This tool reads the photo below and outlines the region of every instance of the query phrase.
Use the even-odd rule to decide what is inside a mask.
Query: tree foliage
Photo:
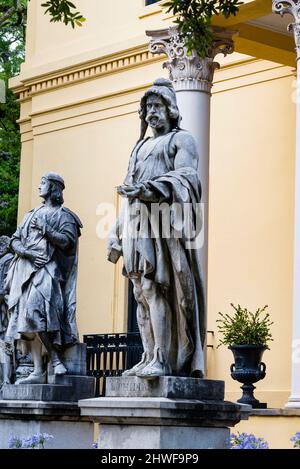
[[[21,149],[19,127],[16,120],[19,118],[19,104],[16,98],[8,86],[9,79],[19,73],[20,66],[24,59],[24,36],[26,20],[25,11],[18,10],[2,23],[0,27],[0,77],[4,90],[5,102],[0,103],[0,235],[5,234],[9,235],[14,231],[16,226],[18,199],[19,171],[20,147]],[[12,7],[14,2],[5,0],[0,0],[0,18],[4,17],[8,7]],[[26,2],[23,2],[24,7]]]
[[[227,18],[238,13],[239,7],[244,2],[239,0],[168,0],[163,4],[169,14],[171,11],[176,17],[175,22],[178,26],[180,32],[185,40],[185,44],[189,52],[196,51],[202,57],[207,56],[209,48],[213,39],[213,35],[211,27],[213,15],[222,15]]]
[[[0,0],[0,25],[1,31],[3,26],[14,26],[22,23],[26,15],[27,5],[27,0]]]
[[[45,14],[49,13],[51,22],[63,22],[67,25],[69,24],[74,28],[76,25],[81,27],[85,19],[77,10],[75,5],[68,0],[46,0],[45,2],[40,4],[45,8]],[[30,0],[0,0],[0,27],[5,24],[15,24],[16,20],[21,23],[26,16],[27,9],[27,5]]]
[[[20,154],[21,148],[19,127],[17,123],[19,116],[19,105],[18,101],[8,86],[9,79],[19,73],[21,64],[24,60],[25,46],[25,33],[27,17],[27,10],[28,0],[0,0],[0,80],[5,89],[5,102],[0,102],[0,235],[10,235],[15,231],[17,218]],[[82,25],[85,20],[77,10],[75,5],[67,0],[50,0],[40,4],[45,8],[45,14],[49,14],[52,22],[62,22],[73,27]],[[0,98],[2,93],[0,88]]]

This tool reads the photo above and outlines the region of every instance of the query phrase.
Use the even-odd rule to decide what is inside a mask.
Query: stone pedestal
[[[224,383],[220,381],[206,380],[191,378],[165,377],[149,380],[142,379],[135,377],[108,378],[106,385],[106,397],[79,401],[82,416],[87,416],[100,424],[98,447],[102,449],[217,449],[225,448],[230,433],[229,428],[235,425],[242,419],[248,418],[249,409],[243,406],[224,401]]]
[[[31,401],[60,402],[76,402],[81,399],[89,398],[94,396],[95,380],[93,377],[81,376],[54,376],[54,375],[48,378],[49,384],[39,384],[4,385],[2,389],[2,399],[5,400]]]
[[[92,449],[94,426],[92,419],[80,416],[78,400],[92,398],[95,394],[95,378],[86,376],[86,344],[76,344],[65,351],[62,356],[63,363],[67,366],[68,373],[63,376],[53,375],[53,366],[48,366],[47,384],[33,384],[3,385],[0,403],[0,448],[7,449],[10,436],[16,436],[20,438],[30,438],[33,434],[48,433],[54,436],[47,444],[47,448],[64,449]]]
[[[86,376],[87,371],[86,358],[86,344],[82,343],[77,343],[65,349],[60,355],[61,360],[67,369],[67,375]],[[48,363],[47,375],[49,376],[53,375],[53,367]]]
[[[94,425],[91,419],[81,417],[77,403],[61,402],[48,402],[12,400],[8,401],[0,401],[0,449],[8,449],[8,441],[11,436],[17,436],[22,439],[29,438],[35,434],[46,433],[53,435],[53,439],[46,443],[45,449],[91,449],[94,436]]]
[[[225,386],[223,381],[177,377],[168,376],[157,379],[143,379],[135,377],[107,378],[106,383],[106,397],[140,397],[152,397],[150,398],[160,397],[174,399],[193,399],[224,401],[224,390]]]
[[[86,376],[86,344],[78,343],[66,349],[61,356],[63,362],[67,369],[67,374],[58,376],[53,374],[53,367],[49,363],[47,371],[47,384],[32,384],[4,385],[2,388],[1,399],[6,400],[29,401],[62,402],[60,401],[71,402],[76,402],[81,399],[86,399],[94,397],[95,393],[95,378]]]

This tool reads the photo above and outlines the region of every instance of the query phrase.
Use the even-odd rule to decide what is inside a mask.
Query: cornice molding
[[[118,73],[144,65],[162,61],[162,57],[157,57],[148,50],[148,43],[144,45],[101,58],[66,68],[62,68],[53,72],[25,79],[20,78],[21,85],[11,86],[11,89],[18,95],[21,102],[28,100],[35,95],[87,81],[112,74]]]
[[[132,49],[130,55],[122,54],[111,56],[109,62],[108,57],[99,59],[97,62],[94,60],[84,64],[80,64],[71,67],[67,70],[63,69],[54,73],[32,78],[22,81],[22,76],[12,84],[11,88],[18,97],[20,102],[23,103],[30,101],[36,95],[67,86],[71,86],[84,81],[88,81],[108,74],[117,73],[134,67],[138,67],[145,64],[158,61],[163,61],[163,56],[153,56],[148,50],[148,44],[143,48],[139,48],[139,52],[134,54]],[[73,102],[62,106],[44,110],[43,113],[55,112],[61,108],[71,108],[75,106],[91,103],[96,101],[129,93],[131,93],[137,89],[141,90],[148,86],[146,83],[145,86],[127,88],[111,93]],[[253,63],[253,64],[262,62],[261,59],[251,58],[239,60],[222,66],[220,71],[224,71],[245,65]],[[69,76],[68,81],[62,80],[58,81],[58,77]],[[86,75],[83,77],[77,76],[79,70]],[[108,70],[109,66],[104,66],[109,63],[115,65]],[[214,81],[217,85],[218,80]],[[98,69],[99,65],[102,68]]]

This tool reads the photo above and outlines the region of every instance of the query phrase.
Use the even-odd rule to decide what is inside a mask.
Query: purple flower
[[[290,439],[294,444],[294,446],[292,446],[296,449],[300,449],[300,432],[296,432],[294,436]]]
[[[34,445],[31,438],[26,438],[28,439],[23,439],[22,442],[22,449],[34,449],[35,446]]]
[[[255,435],[251,434],[243,433],[239,433],[237,434],[232,434],[229,441],[229,448],[232,449],[269,449],[269,447],[267,441],[262,438],[256,438]]]
[[[8,448],[11,449],[20,449],[22,446],[22,440],[18,437],[14,436],[10,436],[8,443]]]
[[[39,434],[38,436],[39,440],[39,444],[44,448],[44,443],[54,438],[53,435],[51,435],[47,433],[42,433],[44,434]]]
[[[12,436],[9,440],[9,448],[11,449],[15,448],[22,449],[33,449],[44,448],[44,446],[45,442],[53,438],[53,435],[50,435],[46,433],[42,434],[35,434],[28,438],[22,439],[18,437]]]

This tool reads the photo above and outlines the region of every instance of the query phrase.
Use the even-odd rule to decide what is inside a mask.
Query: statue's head
[[[64,181],[62,177],[56,173],[52,172],[48,172],[41,178],[41,182],[39,188],[39,196],[45,199],[49,198],[56,204],[61,205],[64,203],[63,194],[63,190],[65,189],[65,185]]]
[[[155,80],[152,87],[147,90],[141,100],[139,115],[143,122],[153,128],[163,124],[163,120],[167,119],[172,129],[179,128],[179,125],[181,118],[177,104],[176,94],[171,81],[164,78],[160,78]]]
[[[0,236],[0,258],[7,254],[9,251],[10,243],[11,239],[7,236]]]

